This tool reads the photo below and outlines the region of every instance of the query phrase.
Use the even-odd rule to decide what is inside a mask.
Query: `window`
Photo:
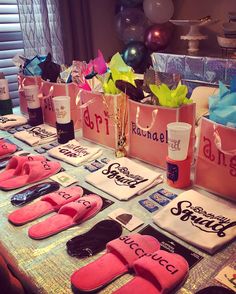
[[[19,105],[18,90],[17,78],[18,68],[14,66],[11,59],[18,53],[24,54],[23,44],[23,40],[19,20],[19,16],[18,11],[17,0],[0,0],[0,72],[4,73],[6,79],[8,79],[9,85],[10,96],[12,100],[14,106]]]

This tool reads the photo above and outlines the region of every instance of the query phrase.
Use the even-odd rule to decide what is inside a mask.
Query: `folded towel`
[[[91,147],[85,146],[80,144],[77,140],[73,139],[63,145],[60,145],[49,150],[48,153],[51,156],[58,159],[75,166],[78,166],[86,162],[94,160],[100,156],[102,155],[102,150],[98,147]]]
[[[57,133],[56,129],[52,127],[45,124],[42,124],[23,131],[17,132],[14,135],[16,138],[32,146],[40,145],[43,144],[48,143],[55,140],[57,137]]]
[[[127,200],[133,196],[139,194],[144,191],[151,188],[158,183],[162,182],[162,177],[161,173],[155,172],[127,158],[123,157],[110,162],[103,168],[93,173],[86,176],[86,181],[96,187],[120,200]]]
[[[27,123],[27,119],[25,117],[18,115],[13,114],[9,114],[9,115],[0,116],[0,129],[3,130],[7,130],[14,127],[22,125]]]
[[[201,194],[193,190],[189,190],[180,194],[177,198],[172,201],[154,216],[153,221],[160,227],[184,240],[189,243],[197,247],[199,247],[212,254],[232,239],[236,237],[236,205],[230,202],[215,200]]]

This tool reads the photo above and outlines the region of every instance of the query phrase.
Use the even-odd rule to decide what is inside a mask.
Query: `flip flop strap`
[[[42,161],[29,161],[25,162],[22,168],[23,171],[26,166],[28,168],[27,175],[28,173],[29,177],[28,181],[30,182],[42,179],[38,176],[40,175],[44,178],[45,176],[52,175],[52,172],[54,168],[53,164],[55,163],[51,162],[48,162],[44,160]]]
[[[83,219],[86,214],[89,213],[90,210],[93,209],[96,204],[95,202],[89,201],[83,198],[86,198],[84,197],[83,197],[79,199],[79,200],[71,202],[61,207],[61,208],[58,213],[60,214],[64,214],[69,215],[72,217],[74,222],[78,222]]]
[[[5,154],[14,152],[15,149],[16,151],[16,146],[12,144],[10,144],[6,142],[5,142],[1,144],[0,145],[0,155],[5,155]]]
[[[15,156],[15,157],[17,161],[14,174],[16,175],[20,174],[20,173],[22,170],[22,165],[26,162],[37,160],[41,160],[42,161],[47,159],[43,156]],[[9,163],[10,165],[10,162]]]
[[[148,277],[150,277],[150,282],[155,280],[157,288],[162,291],[165,290],[171,290],[181,282],[188,273],[188,265],[186,260],[181,256],[176,254],[172,254],[163,250],[159,250],[150,256],[146,256],[142,259],[138,260],[134,263],[134,267],[136,274],[148,280]]]
[[[108,243],[106,247],[108,252],[110,252],[120,257],[124,260],[129,267],[131,267],[136,260],[146,255],[150,255],[153,251],[152,251],[149,243],[145,238],[145,236],[143,236],[137,233],[138,234],[134,234],[127,236],[121,236],[120,238],[113,240]]]
[[[63,189],[46,195],[42,197],[41,201],[45,201],[50,202],[53,206],[57,206],[62,207],[60,206],[67,204],[65,203],[71,202],[82,196],[83,191],[79,186],[78,189]]]

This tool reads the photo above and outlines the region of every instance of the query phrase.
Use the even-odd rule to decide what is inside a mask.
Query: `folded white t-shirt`
[[[127,200],[133,196],[139,194],[140,192],[152,187],[155,184],[157,184],[157,180],[161,179],[162,175],[147,168],[125,157],[121,158],[118,158],[110,162],[103,168],[93,173],[86,176],[86,181],[96,187],[120,200]]]
[[[206,251],[212,254],[215,252],[226,243],[236,237],[236,205],[230,202],[222,202],[212,199],[193,190],[189,190],[180,194],[178,197],[173,200],[153,217],[154,222],[160,227],[184,240],[189,243]]]
[[[101,148],[97,147],[91,147],[85,146],[80,144],[77,140],[73,139],[63,145],[60,145],[49,150],[48,149],[48,154],[53,157],[61,160],[75,166],[78,166],[84,163],[95,159],[102,155],[102,151]]]
[[[3,130],[7,130],[14,127],[26,124],[27,123],[27,119],[25,117],[18,115],[13,114],[9,114],[9,115],[0,116],[0,129]]]
[[[30,145],[33,146],[39,145],[47,143],[54,141],[57,137],[57,133],[56,129],[52,127],[45,124],[40,125],[36,126],[35,126],[29,129],[22,131],[14,133],[14,136],[18,139],[25,142]]]

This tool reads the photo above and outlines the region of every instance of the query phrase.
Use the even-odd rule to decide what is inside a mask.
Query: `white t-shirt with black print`
[[[54,141],[57,137],[57,133],[56,129],[52,127],[45,124],[40,124],[42,125],[35,126],[29,129],[23,131],[17,132],[14,135],[16,138],[32,146],[40,145]]]
[[[25,117],[18,115],[13,114],[9,114],[9,115],[0,116],[0,129],[3,130],[7,130],[14,127],[23,125],[27,123],[27,119]]]
[[[203,195],[193,190],[190,190],[182,193],[168,204],[165,208],[157,212],[153,219],[158,226],[175,235],[189,243],[206,251],[212,254],[215,252],[225,244],[236,237],[236,205],[231,202],[213,199]]]
[[[75,166],[78,166],[85,163],[89,161],[95,160],[97,158],[102,155],[102,151],[101,148],[97,147],[90,147],[82,145],[75,139],[73,139],[63,145],[60,145],[49,150],[48,154],[53,157]]]
[[[110,162],[103,168],[93,173],[86,176],[86,181],[96,187],[120,200],[127,200],[133,196],[139,194],[140,191],[144,191],[150,188],[158,183],[158,180],[162,178],[161,173],[156,172],[149,169],[125,157],[121,158],[118,158]]]

